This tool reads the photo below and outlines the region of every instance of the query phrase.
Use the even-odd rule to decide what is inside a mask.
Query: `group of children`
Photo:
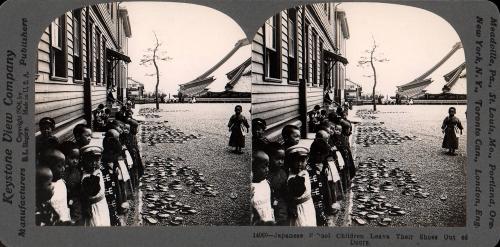
[[[321,226],[328,226],[328,215],[335,215],[340,208],[340,200],[343,200],[351,181],[356,172],[350,148],[349,139],[352,128],[351,124],[347,119],[347,108],[339,107],[336,112],[332,112],[321,119],[310,120],[309,123],[319,123],[314,126],[315,139],[309,148],[298,145],[301,135],[299,127],[292,125],[286,125],[281,131],[283,143],[269,141],[264,135],[266,128],[266,122],[262,119],[257,118],[252,120],[253,147],[251,199],[252,209],[252,224],[257,225]],[[315,109],[319,114],[313,113],[308,116],[312,117],[321,117],[320,109]]]
[[[90,126],[82,124],[76,125],[73,130],[74,141],[65,141],[61,143],[53,134],[55,127],[54,119],[47,117],[43,118],[38,122],[41,134],[37,140],[36,150],[37,154],[36,175],[36,224],[40,226],[53,225],[102,226],[116,226],[123,225],[124,221],[119,216],[125,214],[129,208],[128,200],[133,194],[134,189],[138,186],[139,180],[143,173],[143,165],[136,136],[139,125],[137,121],[130,117],[126,119],[121,118],[120,120],[110,119],[109,114],[103,123],[102,119],[94,120],[95,130],[105,132],[102,145],[91,145],[92,135],[92,130]],[[94,117],[104,117],[105,110],[101,106],[93,113]]]

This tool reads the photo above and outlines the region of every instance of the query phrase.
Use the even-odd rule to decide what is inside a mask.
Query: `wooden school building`
[[[72,137],[72,129],[79,123],[91,123],[92,111],[100,104],[110,103],[111,95],[116,99],[123,102],[127,94],[127,64],[131,61],[127,55],[128,45],[127,40],[131,35],[131,28],[127,10],[116,3],[106,3],[76,9],[63,14],[50,23],[43,33],[38,46],[37,67],[37,76],[35,82],[35,120],[36,124],[42,117],[52,117],[56,123],[55,136],[63,140]],[[39,135],[38,125],[35,134]]]
[[[252,118],[261,118],[267,121],[267,137],[272,140],[279,139],[283,126],[290,124],[301,126],[303,138],[307,133],[307,114],[317,104],[328,110],[330,104],[325,104],[325,95],[332,100],[340,104],[344,101],[345,77],[345,65],[347,61],[345,54],[346,41],[349,37],[349,31],[345,12],[338,8],[338,3],[322,3],[318,4],[298,6],[281,12],[267,20],[254,37],[252,45]]]

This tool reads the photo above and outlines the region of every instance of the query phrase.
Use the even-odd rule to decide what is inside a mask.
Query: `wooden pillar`
[[[299,116],[301,123],[301,138],[306,138],[308,132],[307,109],[307,75],[308,77],[307,71],[306,54],[304,54],[304,51],[307,51],[305,38],[309,38],[305,36],[307,31],[306,28],[306,22],[305,18],[306,8],[304,4],[302,7],[302,47],[303,51],[302,58],[302,78],[298,81],[300,81],[299,86]]]
[[[84,81],[84,86],[83,84],[84,90],[84,117],[86,121],[88,126],[93,127],[92,124],[92,100],[91,96],[92,94],[91,87],[91,83],[89,78],[86,78]]]

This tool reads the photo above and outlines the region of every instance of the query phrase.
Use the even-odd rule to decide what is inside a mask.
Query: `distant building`
[[[211,92],[209,86],[220,80],[226,82],[226,86],[225,91],[236,92],[243,90],[250,98],[251,88],[251,78],[249,74],[250,68],[250,58],[246,59],[243,61],[236,61],[234,54],[238,52],[244,52],[245,50],[241,48],[250,44],[246,38],[238,41],[232,49],[216,64],[192,81],[179,85],[179,91],[178,95],[183,99],[190,99],[194,97],[203,97],[210,93],[211,97],[218,97],[217,95],[226,92]],[[236,66],[228,68],[231,64],[236,64]]]
[[[410,82],[399,86],[397,86],[397,97],[402,99],[409,98],[417,99],[418,98],[428,98],[428,94],[449,94],[466,95],[465,60],[464,54],[458,51],[462,48],[462,44],[458,41],[452,48],[440,61],[418,77]]]
[[[83,123],[91,123],[92,110],[100,104],[106,104],[108,92],[116,99],[122,101],[126,98],[127,79],[127,63],[131,61],[127,55],[128,45],[127,40],[131,35],[131,29],[127,10],[120,7],[118,3],[106,3],[86,7],[67,12],[55,19],[43,33],[38,48],[37,77],[35,81],[35,123],[43,117],[51,117],[55,119],[56,125],[55,136],[65,139],[71,136],[71,131],[76,124]]]
[[[356,102],[360,100],[361,98],[362,91],[362,87],[358,84],[348,79],[345,79],[345,87],[344,91],[345,95],[345,101]]]
[[[128,79],[127,92],[127,98],[132,99],[142,99],[144,96],[144,84],[141,83],[129,77]]]
[[[336,12],[336,5],[332,3],[321,3],[317,4],[299,6],[283,11],[268,19],[262,27],[258,29],[252,45],[252,118],[263,118],[267,123],[267,137],[271,139],[279,138],[282,128],[289,124],[300,126],[303,137],[307,134],[307,113],[317,105],[323,106],[325,93],[331,91],[334,95],[333,99],[340,103],[343,99],[343,93],[345,78],[345,70],[342,64],[348,64],[345,55],[345,41],[349,36],[347,22],[344,12]]]

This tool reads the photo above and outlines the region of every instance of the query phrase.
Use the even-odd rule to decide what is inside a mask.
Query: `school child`
[[[36,139],[36,153],[37,155],[41,153],[47,149],[56,148],[59,144],[57,137],[53,136],[53,132],[55,128],[55,122],[53,118],[47,117],[43,117],[45,118],[40,119],[39,124],[38,122],[41,135]]]
[[[252,120],[252,149],[257,150],[261,150],[266,151],[270,142],[264,135],[267,126],[266,125],[266,121],[263,119],[259,118],[255,118],[253,119]]]
[[[133,117],[132,116],[132,112],[125,106],[122,106],[120,109],[120,111],[116,113],[116,117],[115,115],[116,120],[122,121],[123,122],[127,122],[129,118]]]
[[[81,159],[83,171],[81,189],[82,187],[82,206],[84,213],[84,226],[111,226],[110,217],[110,213],[106,196],[105,195],[105,189],[104,178],[100,168],[100,160],[102,152],[102,148],[95,146],[86,146],[81,149]]]
[[[111,110],[109,108],[105,108],[102,117],[104,124],[105,127],[107,123],[108,123],[109,119],[111,116]]]
[[[319,124],[320,110],[321,107],[319,105],[315,105],[313,110],[308,114],[309,118],[309,132],[316,132]]]
[[[106,198],[108,205],[111,223],[112,226],[117,226],[121,225],[120,219],[117,214],[122,213],[121,206],[124,201],[123,194],[119,185],[119,181],[118,177],[119,173],[118,157],[120,156],[122,150],[122,146],[118,139],[112,137],[106,136],[103,141],[103,150],[101,162],[101,171],[104,179],[105,193]]]
[[[130,130],[129,137],[125,143],[129,152],[132,157],[133,162],[132,167],[130,171],[131,175],[132,183],[133,187],[137,187],[139,183],[139,178],[143,175],[144,169],[143,163],[138,144],[137,136],[139,124],[137,121],[133,119],[129,121],[130,125]]]
[[[332,150],[332,155],[336,163],[339,173],[340,173],[342,192],[346,194],[350,180],[354,177],[350,175],[354,174],[350,169],[349,165],[347,163],[349,162],[348,158],[348,153],[346,150],[346,145],[344,141],[346,139],[342,135],[342,127],[339,123],[334,126],[333,132],[331,136],[331,143],[333,143],[334,147]]]
[[[229,141],[229,146],[235,147],[234,152],[238,154],[243,154],[242,149],[245,145],[245,136],[243,128],[244,127],[246,128],[246,132],[248,133],[249,125],[246,118],[241,114],[242,110],[242,105],[237,105],[234,110],[235,114],[231,116],[228,124],[229,130],[231,133]]]
[[[269,167],[269,156],[263,151],[259,150],[259,151],[254,152],[252,162],[252,172],[251,195],[252,215],[252,219],[251,221],[253,225],[270,225],[274,224],[275,220],[271,202],[271,189],[269,184],[266,178],[268,175]]]
[[[326,159],[329,154],[330,148],[326,140],[320,136],[320,138],[315,139],[311,145],[310,152],[310,156],[307,169],[311,184],[311,194],[315,209],[317,225],[320,226],[327,226],[327,221],[326,212],[328,211],[331,204],[332,204],[330,188],[328,186],[328,178],[327,174],[328,170],[328,164]],[[320,131],[317,133],[324,134]]]
[[[279,225],[288,225],[287,198],[287,181],[288,175],[284,166],[285,151],[282,146],[279,142],[273,142],[268,144],[269,148],[267,153],[270,159],[270,171],[268,176],[268,180],[271,187],[271,191],[272,205],[276,222]]]
[[[458,133],[462,136],[463,131],[463,127],[460,120],[455,116],[456,112],[456,107],[450,107],[448,111],[449,115],[444,120],[441,128],[443,133],[445,134],[443,139],[442,148],[449,149],[447,154],[452,155],[457,155],[455,151],[458,149],[459,140]]]
[[[325,120],[327,119],[327,111],[323,109],[323,110],[320,111],[320,114],[319,119],[320,123]]]
[[[84,225],[84,220],[82,214],[82,206],[81,202],[82,198],[81,191],[82,169],[80,165],[80,151],[78,147],[75,143],[70,141],[67,141],[60,144],[60,149],[65,156],[65,174],[64,181],[66,182],[67,192],[68,206],[70,210],[70,216],[72,221],[76,225]]]
[[[340,181],[340,174],[339,159],[340,154],[337,155],[337,147],[336,147],[332,137],[335,128],[329,120],[324,120],[320,126],[320,130],[316,133],[316,140],[320,139],[326,142],[330,148],[329,153],[326,159],[325,168],[325,172],[327,176],[328,183],[328,187],[330,192],[330,196],[332,207],[326,207],[326,214],[334,214],[337,212],[337,208],[340,206],[336,201],[343,199],[342,185]],[[339,135],[342,133],[339,125],[338,127],[338,132],[335,132]],[[340,161],[342,162],[342,168],[344,163],[342,157],[340,157]]]
[[[122,133],[120,142],[122,143],[122,154],[119,159],[119,162],[121,159],[120,168],[123,174],[122,179],[124,189],[128,192],[127,196],[132,196],[133,190],[133,184],[132,180],[134,175],[132,174],[134,165],[134,160],[132,155],[133,149],[131,141],[132,136],[130,132],[131,127],[130,124],[124,124],[124,132]]]
[[[315,208],[311,196],[311,185],[309,175],[306,169],[307,158],[309,153],[308,149],[304,147],[292,146],[285,151],[285,163],[289,169],[289,174],[287,184],[290,199],[289,204],[289,210],[290,226],[315,226],[317,225]]]
[[[103,129],[105,126],[105,122],[103,118],[104,112],[104,106],[103,104],[99,104],[98,108],[96,109],[92,112],[93,118],[94,130],[97,131],[103,131]]]
[[[81,148],[89,144],[91,140],[92,136],[92,132],[91,130],[87,125],[83,124],[79,124],[75,126],[73,130],[73,134],[77,145],[80,149]]]
[[[35,218],[35,222],[37,226],[52,226],[60,224],[59,216],[50,203],[50,199],[51,199],[54,193],[54,188],[52,184],[53,176],[51,169],[47,166],[40,164],[36,165],[36,197]]]
[[[300,140],[300,128],[294,125],[286,125],[282,130],[282,137],[284,141],[283,147],[286,150],[290,147],[298,144]]]
[[[52,182],[54,189],[54,194],[50,200],[50,204],[58,214],[60,221],[65,222],[71,222],[70,211],[68,207],[67,192],[66,184],[63,178],[65,175],[65,158],[64,154],[60,151],[56,149],[48,149],[40,154],[40,163],[47,165],[51,169],[53,176]]]

